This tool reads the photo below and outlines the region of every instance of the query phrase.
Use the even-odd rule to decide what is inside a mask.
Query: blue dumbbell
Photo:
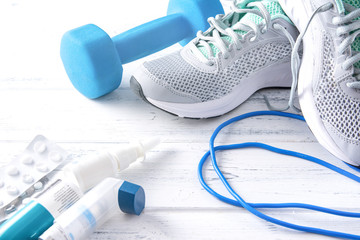
[[[116,36],[111,39],[103,30],[92,24],[87,25],[71,30],[64,34],[61,43],[61,57],[67,74],[75,88],[85,96],[92,99],[100,97],[116,89],[120,85],[122,77],[122,65],[146,56],[161,50],[178,42],[184,46],[195,37],[198,30],[206,30],[209,26],[207,20],[210,17],[223,13],[223,9],[219,0],[170,0],[168,7],[168,15],[164,17],[139,26]]]

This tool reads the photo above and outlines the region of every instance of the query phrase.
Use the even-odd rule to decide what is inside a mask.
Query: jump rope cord
[[[218,167],[215,151],[248,148],[259,148],[281,154],[300,158],[319,164],[355,181],[360,183],[360,177],[353,174],[317,158],[304,154],[274,147],[266,144],[254,142],[249,142],[237,144],[214,146],[214,141],[221,130],[225,127],[235,122],[248,118],[258,116],[269,115],[285,117],[291,118],[303,121],[306,121],[302,116],[294,114],[274,111],[258,111],[241,115],[233,118],[223,123],[217,127],[211,137],[209,145],[209,150],[202,158],[198,166],[198,177],[200,182],[204,189],[217,198],[222,201],[235,206],[242,207],[258,217],[275,224],[288,228],[301,231],[308,232],[341,238],[352,239],[360,239],[360,235],[356,235],[317,228],[294,224],[271,217],[257,210],[257,208],[300,208],[346,217],[360,218],[360,213],[349,212],[336,210],[319,206],[301,203],[248,203],[237,193],[233,189],[228,182]],[[205,181],[203,175],[203,166],[210,156],[213,167],[215,171],[227,190],[235,199],[231,199],[219,194],[210,187]]]

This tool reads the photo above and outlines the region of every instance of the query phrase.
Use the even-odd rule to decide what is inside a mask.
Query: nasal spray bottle
[[[113,151],[105,153],[91,159],[85,159],[71,162],[63,167],[60,172],[51,176],[48,188],[43,191],[9,219],[0,226],[0,240],[38,239],[39,236],[53,224],[54,220],[81,198],[84,193],[106,178],[115,176],[118,172],[128,168],[130,164],[145,157],[145,153],[154,147],[160,142],[158,138],[154,138],[146,141],[141,141]]]
[[[114,214],[120,210],[126,213],[140,215],[145,205],[145,194],[143,188],[137,185],[114,178],[107,178],[91,190],[82,198],[71,207],[64,213],[56,219],[52,227],[51,227],[41,235],[39,239],[44,240],[81,240],[88,239],[89,235],[99,226],[109,219]]]

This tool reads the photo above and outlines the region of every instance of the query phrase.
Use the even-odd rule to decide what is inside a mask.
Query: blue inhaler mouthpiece
[[[121,186],[118,192],[118,204],[121,210],[125,213],[140,215],[145,206],[145,194],[144,190],[141,186],[125,181],[124,182]]]

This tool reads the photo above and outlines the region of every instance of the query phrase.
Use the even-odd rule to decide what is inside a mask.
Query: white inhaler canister
[[[119,212],[119,207],[123,212],[127,213],[139,215],[142,211],[145,205],[145,194],[142,187],[128,182],[113,178],[107,178],[91,190],[82,198],[64,213],[56,219],[54,225],[38,238],[44,240],[77,240],[88,239],[88,236],[99,226],[109,219],[114,213]]]

